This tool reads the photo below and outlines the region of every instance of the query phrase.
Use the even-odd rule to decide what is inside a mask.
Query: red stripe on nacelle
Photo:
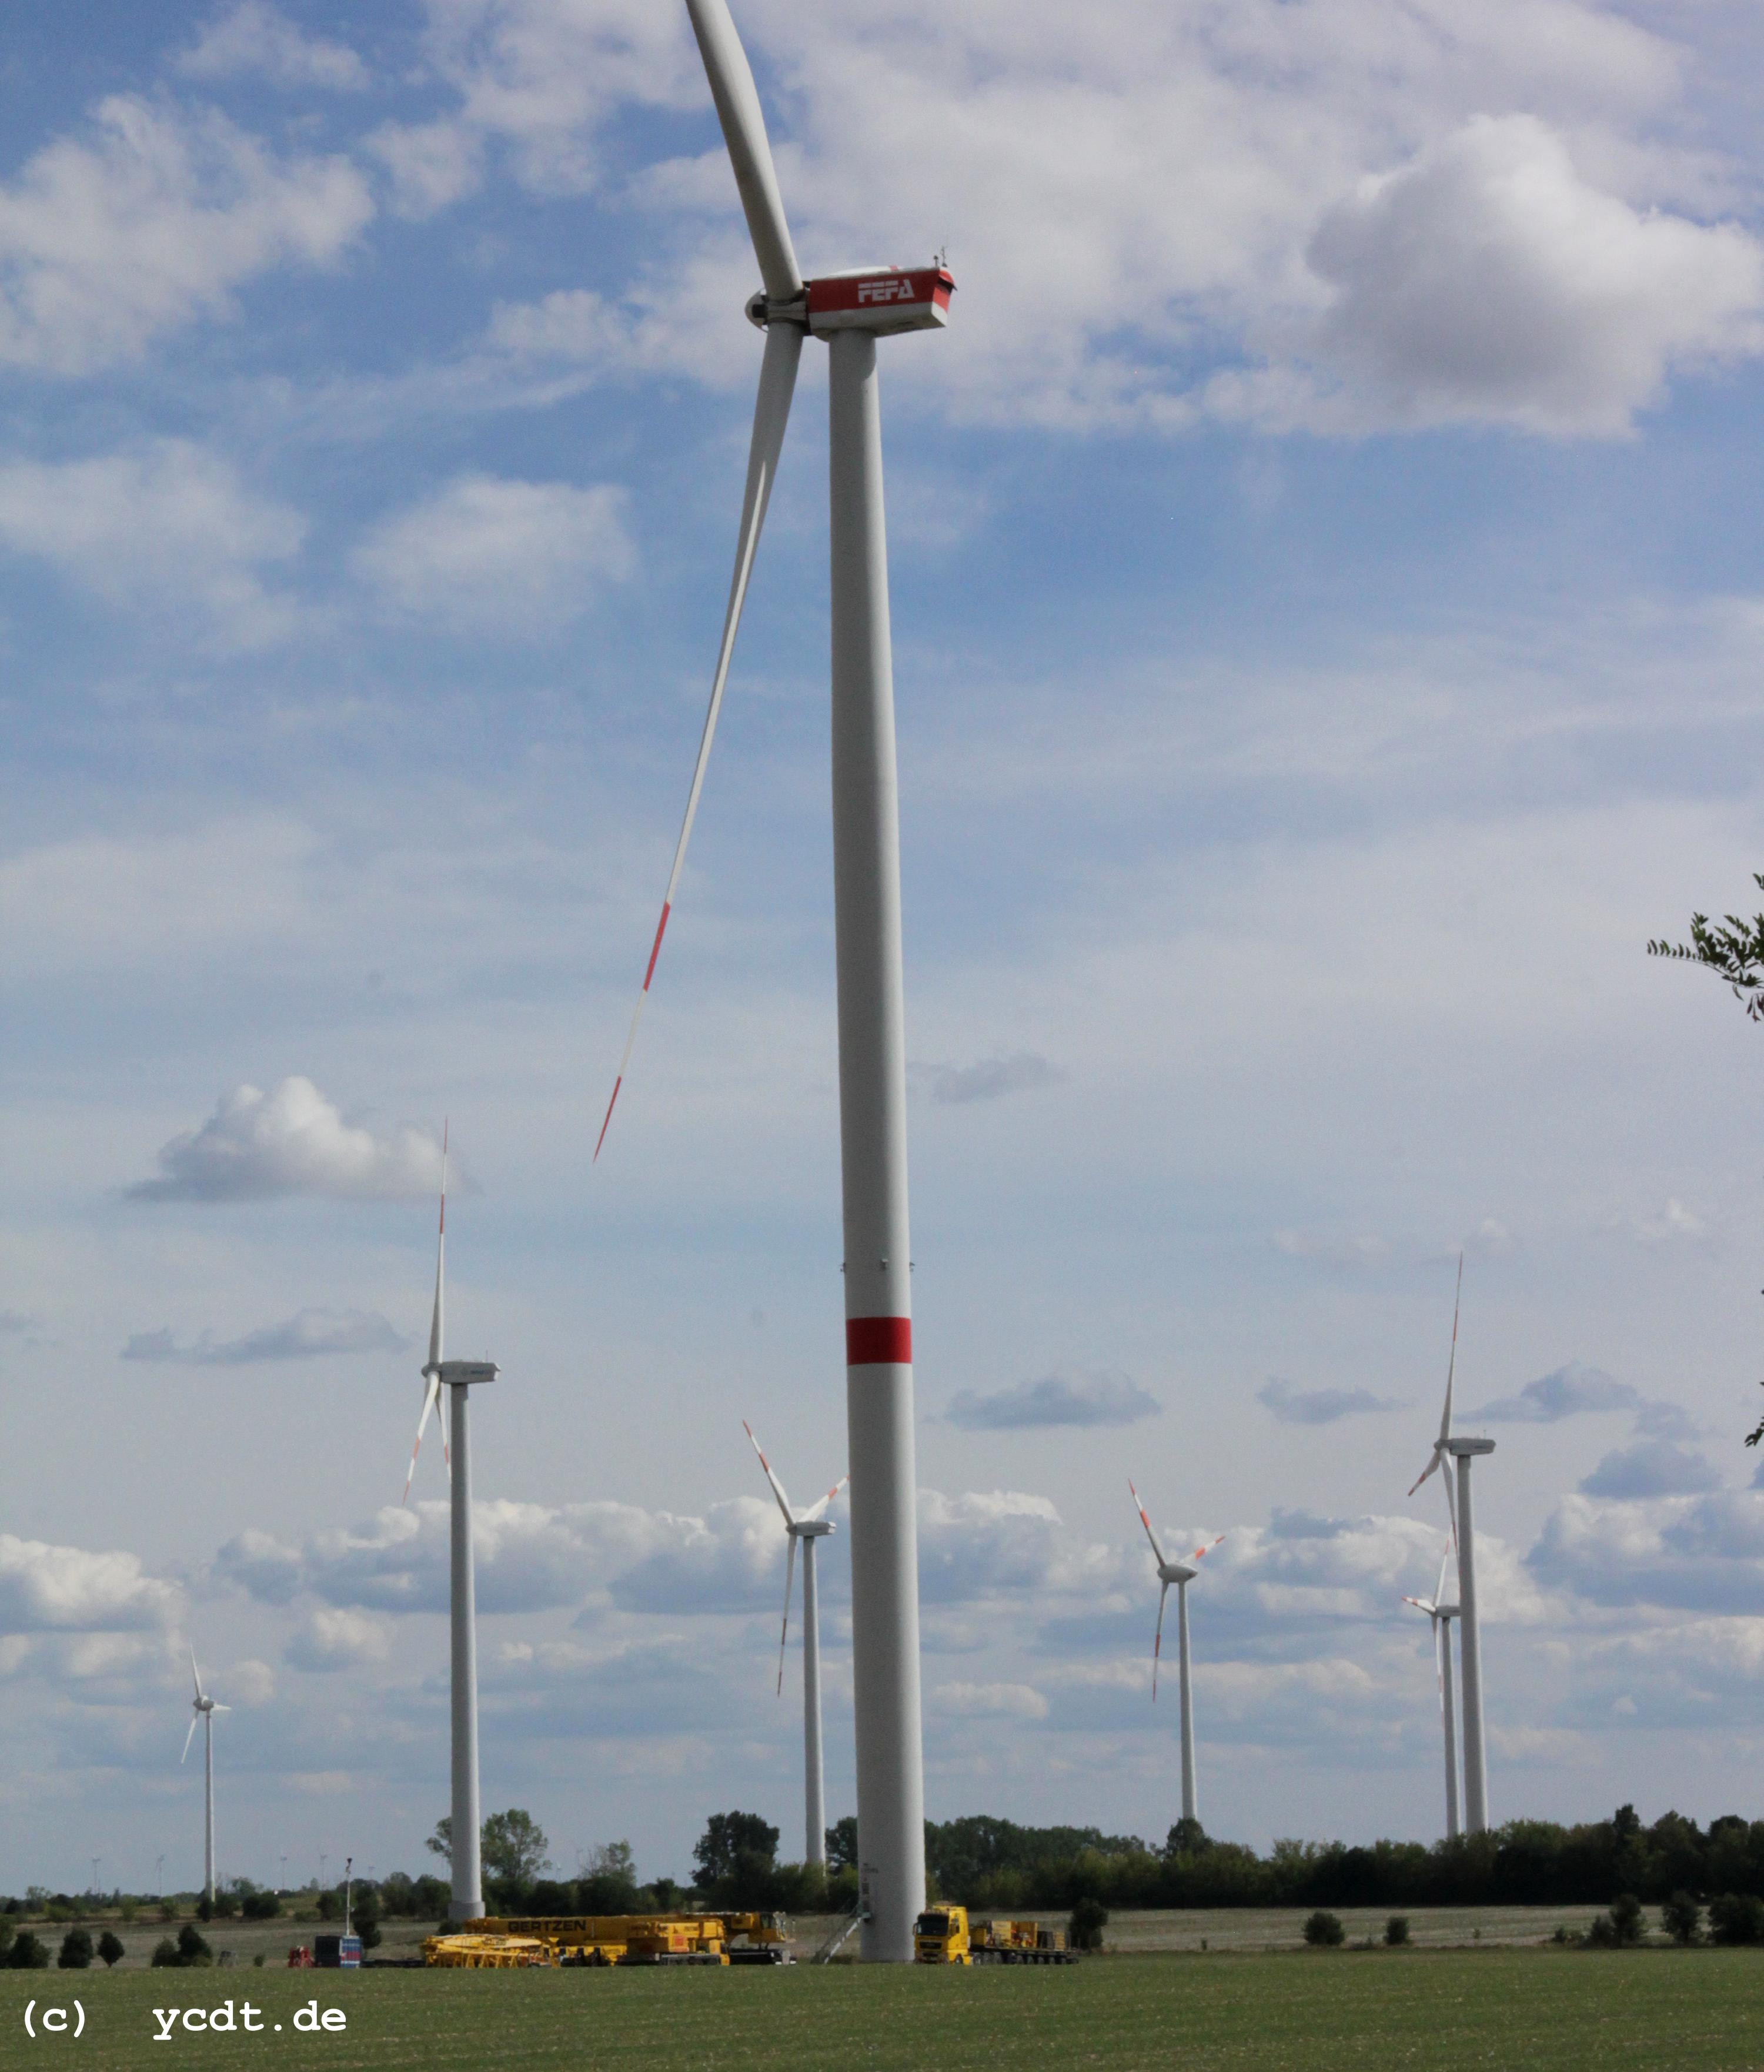
[[[661,913],[642,989],[645,993],[648,990],[671,909],[671,902],[664,902]]]
[[[847,1319],[847,1366],[875,1364],[910,1365],[912,1360],[911,1321],[910,1318],[884,1316]]]

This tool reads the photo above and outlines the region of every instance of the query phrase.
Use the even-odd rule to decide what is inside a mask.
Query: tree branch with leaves
[[[1733,914],[1725,915],[1722,926],[1713,926],[1706,915],[1692,914],[1690,944],[1672,944],[1661,939],[1647,943],[1649,955],[1695,962],[1725,979],[1753,1021],[1764,1021],[1764,913],[1754,916],[1750,923]],[[1764,891],[1764,874],[1754,874],[1754,882]]]

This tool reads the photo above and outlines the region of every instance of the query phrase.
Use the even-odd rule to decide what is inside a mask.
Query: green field
[[[179,2066],[462,2068],[615,2068],[623,2072],[742,2072],[742,2068],[859,2066],[880,2072],[991,2072],[1046,2066],[1107,2068],[1107,2072],[1383,2072],[1392,2066],[1487,2072],[1731,2072],[1764,2066],[1764,1952],[1652,1949],[1628,1953],[1511,1950],[1103,1957],[1066,1970],[808,1968],[766,1971],[501,1973],[370,1971],[356,1976],[251,1971],[0,1974],[0,2066],[76,2063],[97,2072]],[[194,2035],[155,2044],[153,2008],[212,2006],[249,1998],[272,2029],[257,2037]],[[87,2012],[83,2040],[27,2039],[24,2006],[78,1995]],[[347,2012],[344,2033],[302,2037],[291,2030],[294,2011],[314,1997]]]

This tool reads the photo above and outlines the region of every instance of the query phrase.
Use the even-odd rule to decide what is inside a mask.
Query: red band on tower
[[[911,1318],[884,1316],[847,1319],[847,1366],[878,1364],[911,1365],[912,1360],[911,1324]]]

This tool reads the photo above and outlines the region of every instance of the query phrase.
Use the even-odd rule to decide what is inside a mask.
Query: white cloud
[[[953,1718],[1009,1719],[1034,1721],[1046,1719],[1050,1710],[1046,1699],[1032,1686],[1018,1683],[954,1683],[935,1688],[927,1694],[928,1709],[934,1714]]]
[[[1643,1400],[1637,1389],[1596,1367],[1581,1362],[1573,1362],[1525,1384],[1515,1395],[1490,1402],[1474,1414],[1486,1421],[1552,1423],[1573,1416],[1640,1408]]]
[[[138,356],[152,339],[202,316],[231,316],[235,290],[276,266],[329,267],[343,257],[368,222],[373,209],[363,176],[342,158],[273,157],[260,142],[215,112],[191,116],[122,94],[101,102],[84,138],[61,138],[42,149],[0,194],[0,362],[77,374]]]
[[[951,1399],[947,1414],[950,1424],[969,1430],[1121,1426],[1162,1414],[1158,1400],[1126,1375],[1111,1373],[1071,1375],[1063,1372],[985,1395],[963,1389]]]
[[[228,462],[185,440],[171,438],[97,458],[60,462],[15,461],[0,466],[0,541],[14,552],[45,560],[69,579],[114,606],[176,618],[183,631],[192,606],[207,621],[211,643],[233,649],[257,647],[284,637],[295,623],[293,604],[265,587],[265,569],[291,561],[301,549],[306,526],[298,513],[248,491]]]
[[[223,1097],[200,1128],[175,1137],[158,1153],[159,1177],[136,1183],[126,1190],[132,1198],[149,1201],[257,1200],[300,1193],[349,1199],[390,1199],[426,1194],[439,1187],[442,1147],[426,1133],[406,1125],[384,1137],[349,1123],[309,1079],[291,1075],[267,1093],[245,1083]]]
[[[1758,348],[1764,254],[1750,235],[1733,224],[1706,226],[1630,204],[1583,179],[1561,138],[1531,115],[1479,116],[1395,173],[1370,178],[1328,212],[1310,243],[1307,258],[1335,294],[1316,332],[1318,350],[1374,397],[1374,414],[1419,423],[1468,420],[1506,421],[1549,434],[1609,434],[1626,430],[1636,411],[1655,400],[1675,364]]]
[[[236,1365],[372,1352],[402,1350],[410,1342],[379,1312],[308,1308],[282,1322],[263,1327],[234,1339],[216,1342],[208,1331],[187,1345],[180,1345],[170,1329],[132,1334],[119,1356],[134,1361],[196,1365]]]
[[[931,1064],[914,1066],[912,1073],[928,1084],[933,1100],[943,1105],[958,1105],[994,1100],[1011,1093],[1059,1083],[1067,1075],[1041,1054],[1025,1051],[985,1058],[969,1065]]]
[[[397,215],[421,221],[438,212],[474,189],[480,178],[482,155],[479,137],[466,125],[450,120],[421,124],[387,124],[367,139],[367,148],[384,164],[393,185],[393,207]]]
[[[1271,1241],[1275,1248],[1288,1256],[1336,1268],[1353,1269],[1375,1267],[1384,1263],[1390,1253],[1389,1243],[1378,1235],[1340,1236],[1284,1229],[1272,1234]]]
[[[1621,1226],[1639,1243],[1650,1246],[1676,1244],[1699,1244],[1708,1242],[1713,1234],[1708,1223],[1676,1198],[1671,1198],[1659,1215],[1634,1219]]]
[[[1306,1425],[1326,1424],[1351,1415],[1384,1412],[1405,1407],[1399,1400],[1379,1396],[1365,1388],[1347,1390],[1331,1387],[1304,1391],[1278,1376],[1270,1378],[1256,1392],[1256,1398],[1279,1423]]]
[[[333,91],[357,91],[369,84],[368,71],[357,53],[345,45],[323,38],[309,37],[268,0],[243,0],[205,28],[194,47],[178,60],[178,70],[191,77],[215,80],[252,72],[286,87],[310,86]]]
[[[1718,1489],[1722,1478],[1705,1457],[1667,1438],[1646,1438],[1606,1454],[1580,1486],[1584,1494],[1609,1498],[1642,1498],[1699,1494]]]
[[[290,1640],[285,1650],[286,1659],[294,1667],[314,1672],[331,1671],[383,1660],[389,1651],[390,1630],[384,1618],[366,1612],[339,1607],[318,1607],[312,1611]]]
[[[921,1590],[927,1603],[948,1604],[977,1601],[1002,1594],[1034,1593],[1044,1597],[1101,1588],[1114,1580],[1119,1560],[1114,1549],[1083,1539],[1065,1527],[1054,1503],[1044,1497],[1018,1491],[966,1492],[954,1497],[923,1488],[919,1491],[919,1519]]]
[[[95,1552],[0,1534],[0,1631],[14,1634],[68,1630],[117,1633],[162,1626],[175,1618],[181,1600],[175,1586],[144,1575],[139,1556],[123,1552]]]
[[[396,610],[456,629],[480,627],[531,634],[545,633],[590,609],[606,582],[626,580],[635,567],[635,553],[623,522],[626,493],[616,486],[530,483],[475,474],[458,476],[426,502],[382,520],[354,556],[356,569]]]

